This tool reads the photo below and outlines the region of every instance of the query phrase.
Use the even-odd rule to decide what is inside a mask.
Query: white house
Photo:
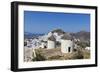
[[[39,48],[40,44],[40,40],[35,38],[35,40],[34,38],[30,44],[32,45],[32,48],[37,49]]]
[[[90,50],[90,47],[87,47],[84,49],[89,50]]]
[[[52,34],[48,39],[47,44],[47,49],[52,49],[56,47],[56,40]]]
[[[69,34],[64,34],[62,38],[61,39],[61,52],[64,53],[71,53],[73,50],[74,44],[73,43],[73,39],[71,35]]]
[[[50,32],[46,35],[49,37],[52,36],[52,32]]]
[[[46,41],[42,41],[40,47],[41,48],[47,48],[47,44]]]

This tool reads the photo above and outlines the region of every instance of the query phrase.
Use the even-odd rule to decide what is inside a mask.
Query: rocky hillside
[[[35,38],[39,37],[41,38],[45,38],[45,39],[52,35],[59,40],[60,37],[61,39],[62,35],[66,34],[64,33],[70,34],[76,39],[78,39],[83,42],[89,42],[90,40],[90,32],[85,31],[81,31],[74,33],[66,32],[61,29],[56,29],[49,32],[50,33],[43,35],[45,34],[34,34],[25,32],[24,35],[24,37],[29,39],[30,38]],[[40,37],[40,36],[41,36],[42,37]]]
[[[78,39],[83,42],[89,42],[90,40],[90,32],[85,31],[81,31],[76,33],[71,33],[71,34],[74,38]]]
[[[66,33],[62,30],[60,29],[56,29],[50,32],[54,33],[58,33],[58,35]]]

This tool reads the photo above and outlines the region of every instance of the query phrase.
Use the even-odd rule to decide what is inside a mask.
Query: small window
[[[68,52],[72,51],[71,50],[71,47],[68,47]]]
[[[47,48],[45,45],[44,48]]]

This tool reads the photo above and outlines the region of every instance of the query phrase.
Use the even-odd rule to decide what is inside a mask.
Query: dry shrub
[[[42,50],[40,49],[36,50],[35,49],[36,57],[33,58],[32,61],[42,61],[46,60],[46,57],[42,54]]]
[[[72,59],[83,59],[84,58],[84,54],[83,54],[82,50],[78,50],[78,51],[72,53],[71,57],[69,58]]]
[[[47,59],[49,60],[58,60],[62,57],[59,55],[54,55],[56,56],[52,56]]]

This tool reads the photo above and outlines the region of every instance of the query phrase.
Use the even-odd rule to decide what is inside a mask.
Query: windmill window
[[[71,50],[71,47],[68,47],[68,52],[72,51]]]
[[[44,48],[47,48],[45,45]]]

